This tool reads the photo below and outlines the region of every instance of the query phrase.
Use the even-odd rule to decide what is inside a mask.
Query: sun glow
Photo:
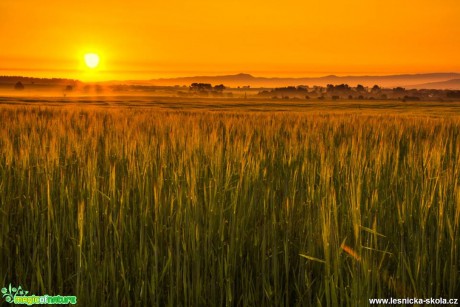
[[[98,55],[94,53],[88,53],[84,55],[84,59],[87,66],[92,69],[96,68],[99,64],[100,60],[99,55]]]

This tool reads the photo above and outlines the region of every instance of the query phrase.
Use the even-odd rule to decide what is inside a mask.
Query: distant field
[[[0,275],[3,283],[26,285],[31,293],[76,295],[80,306],[125,306],[134,305],[169,306],[366,306],[369,298],[440,298],[459,298],[460,283],[460,102],[442,102],[354,101],[326,102],[301,100],[209,99],[112,96],[108,97],[39,98],[0,97]]]
[[[0,97],[0,105],[27,106],[70,106],[74,107],[97,106],[102,107],[155,108],[163,110],[192,111],[228,111],[283,112],[287,111],[313,113],[349,113],[378,115],[387,114],[397,114],[431,116],[460,116],[460,102],[444,101],[435,102],[431,101],[405,102],[394,100],[373,100],[365,101],[353,100],[325,101],[314,99],[309,100],[303,99],[278,100],[263,98],[255,98],[251,96],[246,99],[242,97],[232,98],[201,98],[179,97],[160,97],[140,95],[120,96],[109,96],[50,97]]]

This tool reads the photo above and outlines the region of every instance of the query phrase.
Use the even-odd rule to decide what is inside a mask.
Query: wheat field
[[[460,287],[460,118],[399,114],[320,112],[225,112],[160,110],[145,108],[125,108],[18,106],[0,106],[0,277],[3,283],[21,284],[33,293],[76,295],[80,306],[354,306],[367,305],[370,297],[459,297]]]

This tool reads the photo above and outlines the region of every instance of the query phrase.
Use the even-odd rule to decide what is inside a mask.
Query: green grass
[[[77,295],[80,306],[122,306],[133,305],[172,306],[311,306],[348,306],[367,305],[369,298],[386,297],[453,298],[460,293],[460,119],[453,117],[431,118],[427,116],[323,113],[182,112],[135,108],[48,108],[36,106],[2,106],[0,110],[0,285],[16,284],[36,295]]]

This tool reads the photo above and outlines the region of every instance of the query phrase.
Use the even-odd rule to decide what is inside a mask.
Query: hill
[[[222,84],[233,87],[241,86],[262,87],[293,86],[301,85],[316,86],[325,86],[328,84],[340,84],[344,83],[353,86],[360,84],[366,86],[372,86],[376,84],[383,87],[395,87],[400,86],[413,88],[413,84],[420,84],[442,82],[454,79],[460,79],[460,74],[456,73],[411,74],[380,76],[340,76],[332,75],[320,77],[290,78],[279,78],[257,77],[248,74],[240,73],[242,74],[217,76],[204,76],[186,77],[162,79],[151,79],[148,83],[154,85],[159,85],[163,86],[170,85],[189,85],[195,82],[201,83]]]
[[[188,86],[192,83],[209,83],[213,85],[223,84],[228,87],[241,87],[248,86],[258,88],[272,88],[276,87],[305,85],[310,86],[325,86],[329,84],[347,84],[354,87],[359,84],[369,87],[376,85],[387,88],[400,87],[404,87],[410,89],[460,89],[460,73],[454,73],[406,74],[397,75],[377,76],[341,76],[331,75],[320,77],[287,78],[275,77],[257,77],[250,74],[240,73],[241,74],[216,76],[197,76],[143,80],[114,81],[104,82],[98,82],[98,84],[113,85],[120,85],[165,86],[183,85]],[[78,86],[86,83],[77,80],[57,78],[37,78],[17,76],[0,76],[0,86],[9,86],[14,84],[19,81],[26,85],[45,86],[54,86],[69,85]]]
[[[437,82],[433,82],[415,85],[411,87],[413,88],[420,89],[443,89],[456,90],[460,90],[460,79],[454,79],[450,80]]]
[[[81,84],[82,82],[77,80],[60,78],[39,78],[19,76],[0,76],[0,85],[13,85],[18,82],[25,84],[44,85],[72,85]]]

